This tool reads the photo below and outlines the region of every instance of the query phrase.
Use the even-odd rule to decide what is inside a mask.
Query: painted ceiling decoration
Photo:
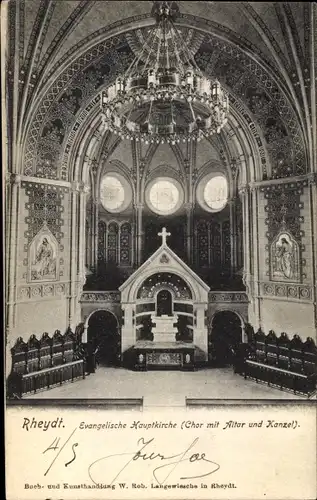
[[[16,84],[8,87],[8,114],[14,117],[14,108],[18,107],[20,114],[9,131],[13,146],[10,158],[12,172],[33,176],[72,181],[76,172],[74,152],[92,167],[102,156],[105,160],[121,142],[110,138],[102,128],[100,113],[100,91],[107,88],[121,72],[126,69],[140,49],[154,20],[150,15],[152,2],[107,2],[107,9],[104,1],[54,1],[34,0],[30,2],[11,0],[9,8],[8,78]],[[313,59],[311,38],[316,5],[306,2],[265,2],[257,4],[253,2],[179,2],[180,14],[175,24],[190,48],[197,63],[207,76],[215,76],[228,92],[231,112],[227,125],[214,144],[230,136],[232,148],[244,148],[242,133],[252,144],[260,159],[256,180],[306,174],[314,156],[312,131],[314,102],[310,98],[310,79],[317,64]],[[182,149],[182,156],[177,152],[184,169],[188,158]],[[17,142],[21,147],[14,149]]]

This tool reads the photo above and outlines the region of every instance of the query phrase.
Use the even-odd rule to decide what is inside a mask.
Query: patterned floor
[[[185,406],[185,398],[212,399],[216,400],[223,399],[227,400],[238,399],[255,400],[259,399],[272,400],[305,400],[305,397],[299,396],[260,384],[250,380],[246,380],[233,372],[232,368],[210,369],[204,369],[194,372],[164,371],[135,372],[120,368],[99,367],[95,374],[88,375],[86,379],[63,385],[28,397],[30,399],[63,399],[72,398],[87,399],[110,398],[143,398],[143,407],[162,406]]]

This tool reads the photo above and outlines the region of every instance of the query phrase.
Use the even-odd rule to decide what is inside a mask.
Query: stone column
[[[234,197],[233,199],[229,201],[230,219],[230,236],[231,258],[231,276],[232,274],[233,276],[237,269],[237,232],[236,209],[236,200]]]
[[[205,362],[208,360],[208,330],[206,324],[206,316],[207,304],[194,304],[195,317],[196,315],[195,323],[193,331],[193,342],[195,346],[199,349],[198,353],[196,357],[196,361],[200,361]]]
[[[89,185],[79,184],[78,207],[79,212],[77,219],[79,223],[78,225],[77,244],[78,251],[77,270],[77,292],[76,309],[72,324],[73,330],[78,324],[81,320],[81,313],[80,300],[84,285],[86,281],[85,253],[86,224],[86,202],[87,196],[90,190]]]
[[[92,266],[95,271],[97,270],[98,264],[98,233],[99,211],[99,199],[95,199],[94,201],[93,199],[92,210],[93,210],[92,217],[92,243],[93,247],[92,254]]]
[[[186,227],[186,246],[187,260],[190,266],[191,265],[193,264],[193,205],[192,203],[183,204],[186,211],[187,220]]]
[[[240,188],[239,192],[241,199],[242,203],[242,207],[243,229],[244,227],[243,233],[243,237],[244,259],[243,264],[245,279],[249,279],[251,273],[250,264],[250,230],[249,207],[249,190],[248,186],[244,186]]]
[[[18,251],[19,231],[20,203],[21,177],[20,175],[8,173],[6,177],[6,182],[8,206],[8,210],[6,214],[6,274],[5,278],[6,286],[6,313],[5,332],[6,354],[6,375],[10,373],[12,364],[11,349],[15,341],[15,326],[17,283],[17,267]]]
[[[317,249],[316,251],[317,245],[317,173],[309,175],[309,191],[310,203],[311,211],[310,209],[311,217],[311,244],[312,248],[311,252],[312,258],[312,264],[311,269],[312,273],[311,278],[313,284],[312,291],[312,295],[314,307],[314,313],[315,327],[317,332]],[[314,338],[315,342],[317,342],[317,338]]]
[[[136,337],[135,324],[133,324],[133,312],[135,307],[134,304],[128,303],[122,303],[122,308],[124,315],[124,322],[122,326],[121,335],[121,352],[124,353],[128,349],[134,345],[136,341]]]
[[[250,262],[250,210],[249,187],[246,185],[240,187],[239,192],[242,204],[243,233],[243,267],[244,271],[243,278],[244,285],[246,286],[246,292],[250,301],[249,316],[251,316],[249,319],[252,323],[254,314],[253,307],[253,300],[254,292],[251,280],[252,279]],[[259,327],[256,325],[252,325],[256,328]]]
[[[85,323],[81,341],[83,343],[87,343],[88,341],[88,322],[87,324]]]
[[[79,258],[78,231],[80,231],[79,224],[79,214],[80,206],[79,202],[80,184],[79,182],[73,182],[71,189],[71,204],[70,217],[71,221],[70,232],[70,250],[69,254],[70,270],[70,278],[68,300],[68,325],[74,330],[76,325],[77,313],[77,304],[78,282],[78,262]]]
[[[137,203],[139,204],[135,204],[136,216],[136,263],[138,267],[141,265],[143,256],[143,242],[144,238],[143,227],[143,211],[144,205],[141,203]]]
[[[261,308],[260,287],[259,264],[259,240],[258,217],[259,217],[258,210],[258,197],[259,193],[257,188],[253,186],[250,191],[250,202],[251,208],[250,221],[252,226],[251,228],[251,240],[250,244],[251,246],[251,255],[252,262],[250,262],[253,285],[254,320],[253,321],[256,325],[261,326]]]

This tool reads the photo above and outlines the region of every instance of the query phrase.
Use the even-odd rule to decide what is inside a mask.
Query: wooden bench
[[[14,372],[8,377],[8,387],[9,397],[21,398],[24,394],[35,394],[40,391],[62,385],[64,383],[70,381],[72,382],[77,379],[85,379],[85,363],[83,359],[79,359],[71,362],[66,363],[56,366],[25,374]]]
[[[244,366],[244,375],[245,379],[250,378],[256,380],[256,382],[261,381],[266,383],[270,386],[276,387],[282,390],[285,389],[289,389],[296,393],[307,395],[310,395],[315,392],[316,387],[317,375],[314,373],[308,374],[300,373],[255,361],[246,358]]]

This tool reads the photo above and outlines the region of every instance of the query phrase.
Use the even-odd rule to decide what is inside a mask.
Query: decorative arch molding
[[[106,312],[112,315],[116,320],[118,329],[120,326],[120,320],[114,311],[105,307],[96,306],[96,307],[97,308],[90,312],[84,320],[84,328],[87,329],[88,329],[89,325],[89,321],[92,316],[97,312]]]
[[[272,102],[274,102],[290,134],[287,138],[293,143],[294,157],[292,176],[306,172],[306,157],[303,136],[303,128],[299,122],[279,78],[272,68],[259,59],[248,42],[245,46],[241,37],[237,40],[230,31],[221,26],[206,20],[187,15],[181,15],[180,20],[177,24],[181,26],[187,26],[190,19],[190,26],[203,32],[209,31],[212,25],[214,29],[214,35],[207,35],[207,39],[212,42],[214,47],[223,54],[227,54],[242,61],[244,68],[253,74],[256,79],[257,85],[264,87]],[[35,172],[36,152],[41,144],[41,133],[43,141],[48,138],[44,124],[49,122],[52,106],[58,97],[62,99],[66,92],[72,92],[69,84],[76,75],[76,80],[80,70],[84,69],[93,62],[95,66],[100,58],[104,56],[112,60],[118,69],[124,68],[127,52],[132,53],[123,34],[96,43],[84,52],[57,77],[49,89],[46,89],[46,95],[42,94],[42,101],[32,117],[32,123],[28,120],[30,127],[27,132],[28,136],[25,142],[25,152],[23,160],[26,175],[34,175],[48,177],[47,173]],[[108,27],[105,31],[109,34],[113,30],[125,26],[135,30],[136,19],[132,18]],[[68,110],[64,113],[68,131],[70,122],[77,117]],[[153,24],[146,16],[139,16],[146,26]],[[62,139],[55,130],[54,140],[61,145]],[[205,71],[209,73],[210,65],[207,60]],[[224,80],[223,76],[215,74],[220,80]],[[118,48],[123,52],[119,56]],[[285,150],[289,149],[289,144],[285,146]],[[109,76],[107,84],[112,80]],[[273,155],[277,154],[273,147]],[[201,52],[195,58],[199,59]],[[86,108],[86,114],[90,111]],[[99,99],[99,95],[94,98]]]
[[[174,274],[184,280],[190,291],[192,295],[193,302],[201,302],[201,292],[198,285],[194,282],[190,282],[187,276],[182,273],[178,271],[172,266],[167,263],[161,265],[159,271],[160,273],[167,273]],[[150,277],[154,274],[158,272],[157,270],[150,269],[141,274],[143,275],[137,277],[130,287],[127,296],[127,301],[131,303],[138,300],[137,295],[139,290],[146,279]]]
[[[243,329],[248,320],[247,316],[245,317],[244,318],[242,313],[241,315],[241,311],[237,310],[234,305],[230,306],[220,306],[214,311],[213,312],[210,318],[210,323],[212,327],[214,320],[218,313],[228,312],[233,313],[237,316],[241,323],[241,325],[242,329]]]
[[[247,336],[245,331],[245,327],[248,322],[248,315],[247,308],[238,305],[232,304],[229,308],[226,304],[226,306],[221,306],[217,305],[213,306],[209,309],[209,326],[208,331],[209,329],[209,335],[211,335],[214,327],[214,320],[218,313],[222,313],[227,312],[234,313],[240,321],[241,331],[241,342],[248,342]]]

